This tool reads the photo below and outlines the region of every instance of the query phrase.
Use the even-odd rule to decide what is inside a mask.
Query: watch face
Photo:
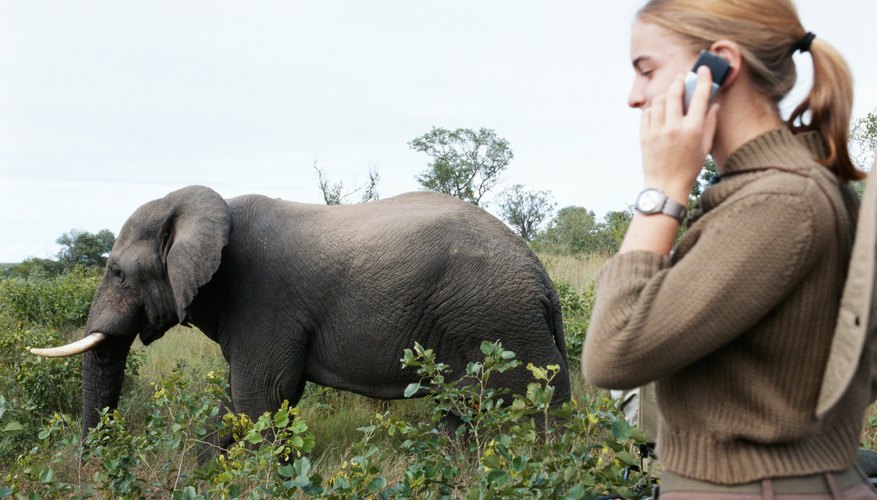
[[[637,200],[636,208],[643,213],[654,213],[659,212],[663,201],[663,196],[659,191],[652,189],[648,189],[641,193]]]

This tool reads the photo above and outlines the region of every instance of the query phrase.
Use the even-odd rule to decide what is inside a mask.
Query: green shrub
[[[555,284],[559,294],[563,316],[564,331],[569,362],[571,370],[575,370],[579,367],[584,342],[596,298],[594,282],[590,282],[584,291],[580,291],[563,281],[556,281]]]
[[[85,325],[91,303],[101,279],[98,271],[80,266],[72,268],[69,272],[50,278],[8,279],[0,281],[0,309],[5,309],[15,321],[27,324],[43,326],[51,328],[70,328]]]
[[[78,431],[70,418],[55,414],[39,431],[30,452],[18,455],[7,475],[0,478],[0,495],[63,497],[72,495],[105,497],[240,498],[288,497],[294,494],[318,498],[578,498],[612,492],[635,498],[643,495],[650,478],[628,471],[637,461],[631,451],[644,437],[627,425],[605,398],[588,404],[572,401],[555,410],[548,406],[553,392],[551,381],[560,368],[526,366],[534,378],[525,395],[510,396],[506,391],[490,389],[489,378],[502,371],[519,368],[517,358],[498,343],[483,343],[484,360],[468,364],[465,378],[450,383],[446,366],[436,360],[433,352],[418,345],[405,353],[404,364],[417,369],[423,380],[405,390],[410,396],[428,387],[434,404],[430,419],[408,422],[387,411],[374,416],[341,464],[319,474],[310,455],[316,445],[308,424],[286,403],[276,413],[263,415],[254,422],[244,416],[227,415],[219,421],[215,418],[225,389],[225,375],[213,372],[199,379],[182,366],[156,384],[152,398],[143,404],[147,418],[140,432],[121,411],[103,412],[99,424],[88,437],[81,467],[84,483],[78,479],[79,465],[67,466],[69,477],[62,477],[59,446],[69,451],[77,441]],[[204,467],[194,468],[195,448],[203,445],[212,432],[228,433],[238,439],[235,445]],[[454,433],[440,423],[450,410],[467,423]],[[382,466],[398,459],[401,453],[405,469],[390,475]]]
[[[37,440],[37,434],[42,423],[54,413],[70,413],[79,411],[81,365],[78,358],[66,358],[51,360],[32,355],[26,349],[31,346],[55,345],[67,342],[64,336],[54,330],[43,328],[26,328],[0,310],[0,463],[20,453]]]
[[[388,434],[399,433],[407,437],[402,446],[413,458],[403,478],[391,488],[393,495],[443,497],[458,496],[464,492],[467,499],[498,498],[582,498],[586,495],[612,493],[635,497],[646,489],[650,478],[627,473],[636,460],[630,450],[645,439],[642,433],[630,427],[615,411],[613,403],[604,398],[591,407],[572,401],[554,410],[549,405],[554,392],[551,383],[560,368],[527,366],[533,378],[525,394],[510,397],[506,391],[490,389],[487,382],[492,374],[518,367],[514,354],[501,348],[501,344],[484,342],[482,348],[484,362],[468,364],[467,375],[473,383],[447,382],[445,366],[434,359],[434,353],[419,346],[407,351],[402,364],[416,368],[430,387],[435,387],[432,394],[436,402],[433,417],[434,424],[448,411],[458,414],[467,425],[452,436],[433,425],[398,422],[384,415],[377,420]],[[422,384],[414,384],[406,391],[410,394],[419,389]]]

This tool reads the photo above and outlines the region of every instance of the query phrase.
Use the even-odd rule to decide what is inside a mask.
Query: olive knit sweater
[[[813,416],[832,339],[849,256],[856,207],[850,188],[814,160],[822,150],[816,134],[796,136],[785,126],[755,138],[732,154],[723,167],[722,180],[703,192],[700,212],[670,258],[643,250],[620,254],[609,260],[597,275],[597,300],[583,352],[583,370],[588,381],[603,388],[628,389],[654,381],[661,415],[656,451],[665,468],[688,478],[724,484],[740,484],[768,477],[793,476],[844,469],[855,463],[864,411],[870,399],[870,366],[863,362],[842,401],[819,421]]]

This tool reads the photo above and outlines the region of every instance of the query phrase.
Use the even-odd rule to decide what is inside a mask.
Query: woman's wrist
[[[645,189],[651,188],[660,190],[662,192],[669,198],[684,206],[688,204],[689,193],[690,193],[693,186],[693,182],[689,184],[664,180],[652,179],[646,178],[644,184]]]

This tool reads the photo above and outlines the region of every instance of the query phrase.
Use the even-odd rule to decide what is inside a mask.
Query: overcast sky
[[[343,181],[347,188],[366,184],[369,167],[379,170],[381,198],[419,189],[415,176],[426,168],[429,158],[410,149],[407,142],[433,128],[490,128],[509,142],[515,155],[498,190],[518,182],[533,190],[548,190],[559,207],[579,204],[599,214],[628,207],[641,187],[638,129],[639,112],[625,107],[633,75],[629,59],[629,29],[640,0],[606,1],[443,0],[221,2],[9,1],[0,2],[0,262],[17,262],[29,256],[52,257],[57,251],[54,239],[73,228],[94,232],[107,228],[116,233],[137,206],[188,184],[208,185],[227,198],[253,192],[302,202],[322,202],[313,165],[315,160],[332,181]],[[856,79],[855,117],[877,108],[877,62],[873,44],[877,4],[874,0],[797,1],[805,27],[836,46],[847,59]],[[809,74],[809,56],[798,57],[803,81]]]

